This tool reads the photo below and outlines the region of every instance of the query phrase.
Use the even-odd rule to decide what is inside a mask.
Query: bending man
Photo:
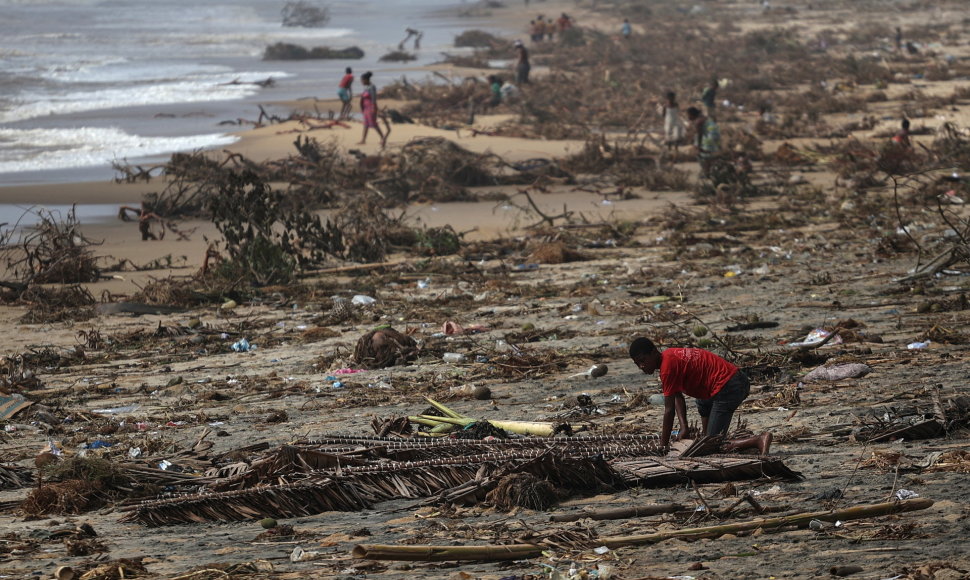
[[[661,444],[665,449],[670,443],[675,413],[680,424],[680,434],[685,434],[687,427],[687,416],[685,394],[697,399],[696,404],[702,420],[703,434],[709,436],[726,435],[735,411],[750,393],[750,384],[747,376],[734,365],[713,353],[700,348],[668,348],[662,352],[646,337],[638,337],[631,343],[629,351],[630,357],[642,372],[649,375],[659,370],[659,376],[665,403],[661,436]],[[748,448],[757,448],[762,456],[768,453],[772,437],[769,431],[758,436],[725,442],[724,451],[733,451]]]

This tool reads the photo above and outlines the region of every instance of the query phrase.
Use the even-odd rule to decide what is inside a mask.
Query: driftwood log
[[[658,543],[665,540],[678,538],[688,540],[717,537],[725,534],[764,529],[773,529],[789,527],[807,527],[812,520],[832,522],[870,518],[926,509],[932,506],[934,501],[923,498],[858,506],[833,511],[811,512],[772,518],[759,519],[731,524],[660,532],[651,534],[600,538],[597,543],[612,549]],[[451,561],[470,560],[489,561],[526,559],[540,556],[545,547],[535,544],[464,546],[413,546],[362,544],[354,547],[351,552],[352,557],[360,559],[411,561]]]
[[[597,520],[610,520],[649,516],[676,512],[681,510],[685,507],[675,503],[667,504],[636,506],[602,510],[585,510],[578,512],[552,515],[549,521],[558,522],[571,522],[586,518]]]

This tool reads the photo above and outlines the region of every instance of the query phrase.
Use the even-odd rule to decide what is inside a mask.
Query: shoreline
[[[13,184],[0,184],[0,196],[15,203],[25,200],[40,203],[62,203],[73,195],[68,191],[77,185],[79,194],[95,196],[73,199],[66,203],[110,203],[125,197],[125,192],[111,191],[100,193],[80,184],[93,183],[107,185],[107,190],[116,190],[111,179],[73,179],[64,177],[72,172],[91,174],[110,170],[109,166],[69,169],[54,169],[47,171],[29,171],[10,174],[26,176],[23,181]],[[240,101],[238,107],[227,107],[234,110],[248,105],[249,118],[255,119],[259,112],[257,107],[261,106],[271,112],[282,111],[291,113],[299,110],[303,103],[315,103],[322,114],[329,110],[339,111],[339,102],[333,96],[337,79],[326,78],[320,85],[327,87],[312,95],[268,100],[252,99],[252,103],[245,105]],[[471,69],[463,69],[442,63],[437,59],[424,65],[414,66],[407,63],[374,63],[375,81],[378,87],[405,74],[421,75],[419,81],[429,77],[435,72],[451,70],[466,76],[476,73]],[[527,22],[531,10],[518,6],[494,10],[487,16],[476,16],[472,18],[475,22],[484,23],[484,27],[502,30],[505,37],[509,38],[511,56],[511,42],[518,35],[522,35],[521,29],[513,31],[515,21]],[[430,9],[427,14],[440,21],[455,23],[454,34],[483,26],[465,25],[461,13],[465,5],[457,3],[450,6]],[[223,147],[213,147],[208,151],[248,149],[246,142],[258,129],[240,129],[223,134],[239,139],[234,143]],[[185,103],[156,107],[160,110],[167,109],[194,111],[207,103]],[[341,69],[345,66],[352,66],[359,75],[363,70],[357,61],[345,61],[336,66]],[[547,8],[572,6],[567,2],[557,0],[543,5]],[[302,67],[312,67],[316,61],[299,61]],[[45,172],[55,176],[53,181],[43,181]],[[166,161],[172,154],[151,156]],[[119,109],[118,115],[129,115],[130,109]],[[358,112],[355,94],[354,113]],[[319,61],[328,65],[337,61]],[[279,155],[284,155],[288,148],[284,147]],[[150,162],[141,162],[140,165],[155,165]]]
[[[27,118],[3,124],[13,133],[10,162],[4,168],[20,170],[2,174],[3,187],[110,180],[114,175],[108,155],[135,164],[148,165],[166,161],[172,153],[151,153],[165,146],[180,147],[183,152],[207,143],[207,149],[219,150],[218,135],[233,137],[247,128],[247,124],[235,125],[238,120],[256,120],[261,105],[269,112],[285,116],[286,112],[275,103],[299,98],[336,96],[336,84],[344,67],[391,71],[406,67],[409,63],[381,63],[378,58],[392,49],[403,36],[401,22],[428,24],[422,49],[413,51],[419,63],[431,64],[438,59],[439,51],[447,51],[454,36],[481,19],[468,22],[458,16],[462,6],[455,0],[430,0],[416,4],[399,1],[382,9],[375,0],[369,0],[356,7],[343,5],[335,8],[328,29],[344,32],[335,36],[315,34],[314,29],[272,29],[261,37],[247,27],[237,31],[231,18],[218,22],[219,29],[211,33],[217,38],[232,38],[234,32],[248,40],[241,48],[233,46],[234,52],[219,45],[213,57],[200,51],[194,64],[214,75],[222,67],[246,76],[236,92],[219,90],[235,83],[214,79],[206,86],[200,79],[196,93],[186,90],[185,101],[172,100],[180,95],[162,92],[157,101],[145,96],[147,104],[138,104],[137,99],[102,102],[94,109],[64,107],[64,112]],[[263,51],[275,41],[288,42],[301,46],[362,47],[366,53],[360,60],[263,60]],[[50,149],[50,158],[41,149],[35,159],[29,139],[54,139],[49,133],[65,140]],[[79,94],[83,99],[85,85],[64,87],[66,104],[72,104],[71,95]],[[243,86],[273,77],[275,84],[258,88]],[[137,92],[139,86],[134,82],[118,86],[118,91]],[[63,169],[65,162],[97,164]],[[168,29],[162,26],[158,33],[163,39]],[[138,64],[151,61],[139,56]],[[36,169],[42,163],[51,169]],[[91,130],[86,134],[73,128]],[[79,140],[70,148],[71,138]],[[184,84],[192,86],[192,76]]]

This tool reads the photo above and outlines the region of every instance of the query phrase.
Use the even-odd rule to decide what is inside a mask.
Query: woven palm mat
[[[362,510],[389,499],[456,498],[477,501],[501,476],[522,471],[550,481],[559,489],[567,491],[589,491],[636,486],[663,487],[693,480],[699,483],[723,482],[768,477],[795,479],[801,477],[775,458],[743,456],[715,456],[683,458],[658,457],[655,437],[532,438],[485,443],[463,440],[455,443],[331,437],[308,446],[285,446],[271,451],[245,472],[210,483],[203,493],[187,494],[127,506],[123,521],[134,521],[153,526],[179,523],[243,520],[264,517],[296,517],[325,512]],[[400,450],[436,449],[439,453],[431,459],[388,460],[396,444]]]

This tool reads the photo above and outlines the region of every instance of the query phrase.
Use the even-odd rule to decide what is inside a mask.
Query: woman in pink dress
[[[386,137],[384,133],[378,125],[377,108],[377,91],[375,86],[371,82],[372,72],[369,71],[360,76],[363,87],[360,97],[360,105],[363,118],[363,131],[362,138],[359,144],[364,146],[370,128],[373,128],[377,132],[381,139],[381,147],[385,147]]]

